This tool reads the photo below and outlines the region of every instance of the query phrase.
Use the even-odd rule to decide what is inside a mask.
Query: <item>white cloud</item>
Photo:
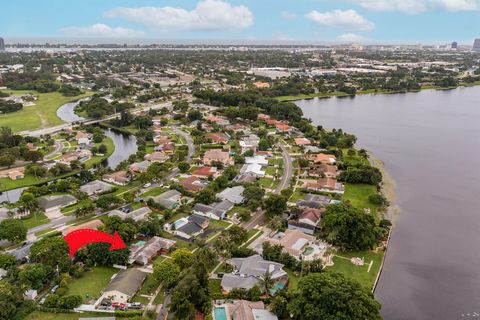
[[[440,10],[443,11],[476,11],[480,10],[480,0],[350,0],[350,2],[357,4],[367,9],[377,11],[397,11],[412,14],[416,14],[428,11]]]
[[[352,33],[347,33],[345,34],[340,35],[336,38],[341,42],[346,42],[350,43],[357,42],[362,42],[366,40],[363,36]]]
[[[64,28],[62,30],[63,33],[70,36],[91,37],[105,37],[116,38],[137,37],[144,36],[147,34],[143,31],[135,30],[126,28],[118,27],[113,28],[107,25],[103,24],[95,24],[90,26],[82,27],[73,26]]]
[[[297,15],[294,13],[287,11],[282,11],[280,15],[281,15],[282,18],[288,20],[292,20],[297,18]]]
[[[335,27],[355,31],[355,30],[362,31],[372,31],[375,27],[374,23],[366,19],[362,16],[358,14],[355,10],[336,10],[328,12],[319,12],[315,10],[307,14],[306,18],[312,21],[318,25],[325,27]]]
[[[104,15],[109,18],[121,18],[131,22],[138,23],[155,30],[162,31],[215,31],[238,30],[250,27],[254,24],[254,18],[252,13],[248,7],[241,5],[237,6],[233,6],[229,3],[222,0],[201,0],[197,5],[195,9],[188,11],[182,8],[166,7],[146,7],[130,8],[124,7],[116,8],[105,13]]]

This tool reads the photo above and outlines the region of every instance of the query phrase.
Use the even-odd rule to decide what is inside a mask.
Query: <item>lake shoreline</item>
[[[452,90],[460,88],[468,88],[473,87],[480,86],[480,83],[475,83],[471,84],[464,84],[452,87],[441,87],[429,86],[423,87],[418,90],[396,91],[378,90],[380,91],[370,90],[359,91],[355,94],[349,94],[342,92],[324,93],[318,93],[309,95],[287,96],[281,96],[274,98],[282,102],[293,102],[305,100],[322,99],[335,98],[333,97],[342,98],[353,97],[357,96],[366,95],[388,95],[397,94],[414,93],[418,93],[424,91],[432,90],[439,91]]]

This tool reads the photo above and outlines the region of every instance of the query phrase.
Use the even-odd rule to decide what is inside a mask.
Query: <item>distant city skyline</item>
[[[2,11],[10,13],[0,19],[1,36],[9,43],[24,39],[36,39],[40,38],[61,39],[113,39],[211,40],[284,41],[301,41],[321,43],[428,43],[444,44],[456,42],[460,45],[472,45],[475,38],[480,38],[480,0],[329,0],[181,0],[88,0],[76,1],[50,0],[47,7],[43,1],[33,0],[20,0],[2,3]]]

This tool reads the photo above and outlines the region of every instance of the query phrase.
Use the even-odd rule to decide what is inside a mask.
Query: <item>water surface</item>
[[[303,110],[306,117],[328,128],[341,128],[358,136],[358,145],[372,152],[375,157],[384,161],[386,170],[396,179],[398,202],[401,212],[396,222],[382,275],[375,294],[382,304],[382,313],[386,319],[479,319],[480,307],[480,152],[480,87],[443,91],[425,91],[418,93],[387,95],[365,95],[352,98],[340,98],[305,100],[297,103]]]

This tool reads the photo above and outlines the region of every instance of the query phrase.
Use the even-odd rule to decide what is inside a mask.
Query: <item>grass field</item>
[[[334,266],[326,268],[326,271],[333,271],[341,273],[348,277],[356,280],[368,289],[372,289],[376,278],[380,268],[384,253],[383,251],[379,252],[367,251],[358,252],[338,253],[333,257]],[[364,258],[365,265],[361,266],[353,265],[350,260],[353,257]]]
[[[111,278],[118,270],[113,268],[105,267],[97,267],[90,271],[84,273],[82,277],[71,282],[68,290],[67,295],[79,295],[83,297],[85,301],[92,298],[96,299],[100,296],[100,292],[107,286]]]
[[[11,127],[14,132],[38,129],[62,124],[63,122],[56,114],[58,108],[64,104],[70,102],[92,95],[94,93],[90,92],[74,97],[66,97],[57,92],[47,93],[39,93],[35,91],[21,91],[3,90],[6,92],[15,95],[30,93],[38,97],[34,106],[24,107],[22,110],[4,115],[0,115],[0,121],[2,125]]]
[[[369,208],[372,214],[375,214],[378,207],[369,202],[369,196],[377,193],[376,187],[371,185],[357,184],[345,184],[345,193],[343,196],[343,200],[349,200],[352,204],[354,206],[361,209],[365,208]]]
[[[37,311],[35,311],[27,316],[25,319],[28,320],[78,320],[80,317],[85,318],[97,318],[100,316],[96,315],[92,315],[75,313],[49,313]]]
[[[49,219],[42,213],[35,213],[35,214],[28,218],[27,219],[23,219],[21,220],[25,227],[27,227],[27,229],[30,229],[40,225],[42,225],[49,222]]]

